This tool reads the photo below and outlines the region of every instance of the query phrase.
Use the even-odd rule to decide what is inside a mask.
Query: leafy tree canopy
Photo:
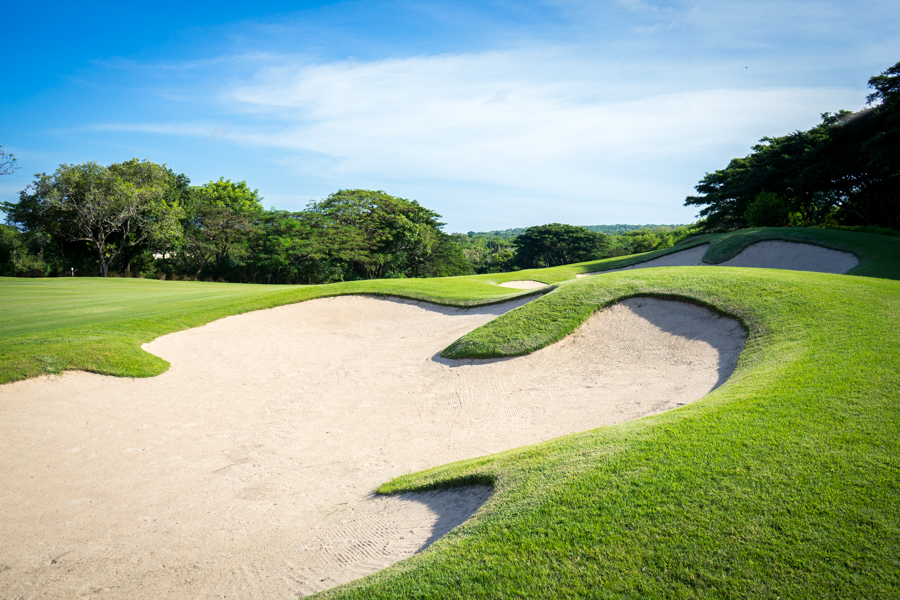
[[[218,181],[211,181],[205,184],[193,188],[197,204],[208,207],[224,208],[237,213],[251,213],[264,210],[261,202],[263,198],[259,196],[258,190],[251,190],[246,181],[235,182],[221,177]]]
[[[750,205],[765,192],[769,214],[785,214],[784,224],[812,225],[835,224],[900,228],[900,121],[900,62],[879,75],[871,78],[868,84],[875,90],[868,98],[869,102],[879,102],[876,106],[854,113],[843,111],[823,114],[821,123],[807,131],[798,131],[785,136],[763,138],[750,155],[732,160],[726,168],[705,175],[695,188],[700,195],[687,197],[684,205],[701,207],[700,216],[705,218],[708,230],[729,230],[747,227]]]
[[[314,202],[309,205],[308,210],[328,217],[344,231],[362,235],[360,242],[348,240],[347,248],[353,247],[351,261],[356,272],[366,278],[394,277],[398,276],[419,277],[424,275],[428,263],[440,239],[440,229],[444,224],[439,221],[440,215],[422,206],[418,202],[392,196],[382,191],[356,190],[339,190],[320,202]]]
[[[180,209],[177,203],[169,203],[167,191],[176,176],[162,164],[133,160],[105,167],[93,162],[74,165],[61,165],[52,175],[42,174],[22,193],[18,204],[3,203],[9,222],[21,226],[26,230],[39,231],[65,242],[82,242],[91,248],[97,260],[101,276],[108,276],[110,264],[118,257],[126,255],[129,249],[148,242],[163,240],[177,234]]]
[[[591,260],[600,256],[609,243],[608,238],[605,234],[590,231],[585,228],[557,223],[531,227],[512,241],[515,248],[515,264],[522,268],[549,267]]]

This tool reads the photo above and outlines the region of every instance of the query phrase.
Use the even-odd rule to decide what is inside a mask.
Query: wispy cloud
[[[863,106],[865,78],[890,65],[900,36],[861,35],[861,31],[898,32],[889,17],[897,11],[887,0],[862,0],[865,8],[851,10],[837,0],[783,2],[638,0],[598,3],[585,0],[544,0],[531,3],[446,4],[346,2],[267,21],[234,24],[207,36],[230,41],[178,61],[170,53],[156,62],[132,57],[99,63],[84,79],[100,81],[120,94],[78,131],[99,147],[115,142],[153,148],[153,155],[194,167],[197,180],[222,173],[247,179],[269,198],[297,197],[299,203],[341,187],[378,187],[427,202],[454,222],[474,215],[499,225],[555,220],[586,223],[614,219],[638,221],[635,210],[644,210],[650,220],[687,220],[694,214],[680,204],[704,173],[721,167],[765,135],[778,135],[813,125],[821,112]],[[504,211],[523,215],[510,224]],[[860,66],[860,55],[873,62]]]
[[[390,179],[427,179],[474,182],[576,196],[587,190],[603,190],[611,196],[627,193],[629,179],[642,179],[641,173],[666,171],[685,162],[685,156],[709,154],[740,143],[747,147],[762,135],[784,133],[813,123],[820,112],[858,104],[857,91],[840,88],[744,88],[678,89],[677,85],[646,85],[642,90],[624,68],[601,68],[553,49],[538,53],[531,50],[431,56],[365,62],[345,61],[315,64],[282,56],[259,68],[249,79],[218,90],[220,108],[238,116],[226,127],[219,123],[112,124],[101,127],[167,134],[202,136],[321,157],[333,178],[359,173]],[[322,177],[323,162],[315,161],[313,170]]]

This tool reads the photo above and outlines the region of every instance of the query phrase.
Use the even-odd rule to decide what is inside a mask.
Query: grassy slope
[[[560,284],[552,294],[519,310],[504,315],[487,325],[460,338],[443,351],[442,355],[448,358],[492,358],[527,354],[561,339],[570,333],[601,306],[585,300],[577,279]],[[747,230],[716,236],[704,256],[704,260],[724,261],[736,255],[746,246],[761,240],[774,239],[812,243],[855,253],[861,262],[850,273],[874,277],[900,280],[900,239],[881,235],[818,229],[781,228]],[[642,281],[650,272],[656,273],[657,269],[638,270],[637,280],[630,275],[633,271],[604,274],[599,278],[588,279],[615,290],[618,282]],[[678,268],[667,276],[687,281],[710,267]],[[639,292],[642,288],[625,286],[620,295],[606,300],[607,305]],[[596,270],[597,264],[608,264],[609,260],[573,265]],[[654,258],[658,251],[626,258]],[[563,270],[563,266],[545,271]],[[710,242],[707,238],[699,243]],[[684,294],[668,291],[679,296]]]
[[[696,237],[670,248],[638,254],[543,269],[530,269],[507,273],[472,276],[473,279],[497,283],[516,280],[534,280],[550,284],[573,279],[579,274],[599,272],[628,266],[710,242],[720,236],[715,234]]]
[[[511,273],[477,276],[499,283],[516,279],[533,279],[547,283],[555,283],[574,278],[577,274],[601,272],[633,265],[703,244],[711,244],[702,260],[710,264],[717,264],[732,258],[748,245],[765,240],[780,240],[815,244],[825,247],[855,253],[863,264],[851,270],[850,274],[893,279],[900,279],[900,263],[895,257],[900,256],[900,238],[871,234],[813,228],[757,228],[722,234],[707,234],[693,237],[675,246],[661,250],[546,269],[536,269]]]
[[[532,311],[546,325],[553,316],[584,306],[581,316],[620,297],[643,294],[691,298],[740,318],[751,333],[735,374],[725,385],[695,404],[664,414],[402,477],[383,486],[380,492],[389,493],[476,481],[494,481],[496,493],[473,519],[417,557],[324,596],[337,598],[668,597],[789,597],[802,598],[897,597],[900,593],[900,348],[900,282],[858,277],[767,270],[698,268],[650,269],[582,280],[564,286],[507,316]]]

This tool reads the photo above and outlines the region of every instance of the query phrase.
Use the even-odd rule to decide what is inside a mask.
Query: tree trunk
[[[108,277],[109,261],[105,257],[102,249],[98,251],[98,258],[100,270],[100,277]]]
[[[64,249],[64,245],[62,242],[58,242],[57,245],[59,249],[60,255],[62,259],[62,276],[65,276],[66,272],[66,268],[67,264]]]

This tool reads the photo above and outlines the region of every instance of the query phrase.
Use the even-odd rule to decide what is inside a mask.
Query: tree
[[[707,230],[724,231],[746,227],[751,204],[764,193],[778,195],[788,213],[799,214],[799,222],[806,225],[820,225],[831,221],[851,225],[873,225],[900,228],[900,122],[900,62],[879,75],[871,78],[868,85],[876,90],[867,97],[868,103],[879,102],[876,106],[853,113],[846,111],[823,114],[821,123],[807,131],[798,131],[786,136],[763,138],[750,155],[732,160],[726,168],[705,175],[696,187],[699,195],[686,197],[685,205],[701,206],[700,215],[706,219]]]
[[[5,175],[13,173],[19,168],[14,155],[4,150],[2,146],[0,146],[0,175]]]
[[[451,235],[452,239],[461,250],[465,259],[471,266],[475,273],[498,273],[512,270],[515,248],[509,238],[496,235],[492,232],[484,235],[471,232],[467,234],[458,233]]]
[[[769,192],[761,192],[754,201],[750,203],[745,215],[745,218],[749,227],[782,227],[788,224],[789,214],[788,208],[783,201],[777,194]]]
[[[357,232],[344,230],[342,226],[334,224],[327,216],[318,213],[307,211],[293,213],[285,211],[269,211],[252,236],[247,263],[250,271],[245,280],[259,282],[318,284],[344,280],[348,275],[349,267],[348,259],[354,255],[356,248],[365,242]]]
[[[43,276],[51,272],[51,265],[44,259],[44,235],[24,233],[12,226],[0,225],[0,276]]]
[[[473,267],[460,247],[452,236],[439,231],[437,242],[432,246],[430,259],[424,266],[421,272],[422,277],[441,277],[467,275],[474,273]]]
[[[522,268],[538,268],[562,265],[598,258],[609,244],[608,238],[605,234],[592,232],[583,227],[554,223],[546,225],[530,227],[514,239],[516,265]]]
[[[436,244],[440,241],[442,223],[438,221],[440,215],[421,206],[418,202],[392,196],[382,191],[358,190],[341,190],[330,195],[320,202],[310,204],[307,210],[327,216],[345,232],[355,232],[362,236],[363,244],[352,246],[352,252],[348,259],[358,276],[368,279],[399,276],[416,277],[425,276]]]
[[[167,252],[182,271],[196,278],[201,272],[215,264],[221,269],[226,258],[237,247],[246,246],[253,225],[263,212],[259,190],[251,190],[246,181],[234,182],[221,178],[217,181],[211,181],[201,186],[192,187],[181,194],[181,201],[184,208],[181,221],[182,235],[171,242]]]
[[[70,242],[86,242],[94,251],[102,277],[108,276],[110,264],[125,251],[150,241],[177,235],[179,207],[166,202],[167,188],[174,174],[163,166],[151,162],[134,160],[105,167],[93,162],[76,165],[61,165],[53,175],[42,174],[25,190],[21,192],[18,205],[5,205],[10,220],[34,229],[39,229]]]

